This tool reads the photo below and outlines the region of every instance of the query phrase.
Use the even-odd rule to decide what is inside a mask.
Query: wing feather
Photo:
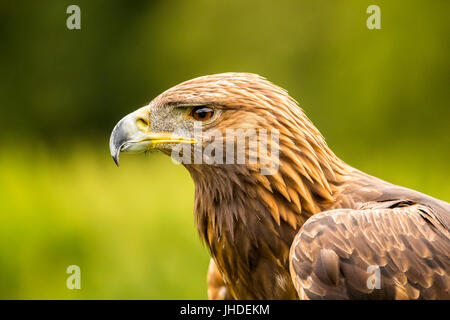
[[[450,299],[450,238],[446,227],[432,217],[439,216],[428,206],[417,204],[396,207],[390,202],[384,207],[378,203],[375,209],[368,206],[361,210],[339,209],[322,212],[311,217],[302,227],[293,242],[290,254],[290,270],[292,279],[300,298],[305,299]],[[368,283],[369,277],[374,274],[373,268],[379,268],[381,288],[375,288]]]

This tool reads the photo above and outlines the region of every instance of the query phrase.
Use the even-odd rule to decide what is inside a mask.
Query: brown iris
[[[191,116],[197,121],[205,121],[210,119],[213,115],[214,114],[214,110],[211,108],[207,106],[197,106],[193,108],[191,112]]]

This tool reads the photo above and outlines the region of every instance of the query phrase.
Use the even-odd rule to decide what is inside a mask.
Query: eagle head
[[[112,133],[110,141],[110,150],[115,163],[119,165],[119,153],[124,152],[138,153],[153,150],[158,150],[179,158],[183,164],[246,164],[254,167],[277,168],[279,135],[292,136],[291,129],[302,125],[303,112],[285,90],[255,74],[245,73],[223,73],[196,78],[177,85],[162,93],[147,105],[129,114],[117,123]],[[262,155],[261,147],[266,151]],[[321,138],[320,134],[314,138]],[[238,146],[243,146],[238,151]],[[243,140],[241,145],[239,139]],[[200,154],[198,158],[196,152]]]

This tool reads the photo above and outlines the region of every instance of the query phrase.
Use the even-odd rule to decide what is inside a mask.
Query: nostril
[[[144,131],[146,131],[145,132],[149,130],[149,123],[148,119],[145,118],[141,116],[140,116],[136,118],[136,124],[139,130]]]

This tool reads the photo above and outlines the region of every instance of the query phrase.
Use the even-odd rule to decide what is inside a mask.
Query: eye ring
[[[210,119],[211,119],[214,114],[214,110],[211,107],[207,106],[197,106],[193,108],[190,114],[194,120],[199,121],[206,121]]]

